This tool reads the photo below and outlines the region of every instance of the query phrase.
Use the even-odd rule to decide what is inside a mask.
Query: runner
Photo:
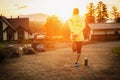
[[[71,39],[72,44],[72,48],[74,52],[76,51],[77,52],[77,56],[74,66],[77,67],[78,67],[78,63],[81,53],[82,44],[84,39],[83,30],[85,26],[85,21],[84,23],[85,19],[84,21],[83,19],[79,14],[79,9],[78,8],[74,8],[73,11],[73,15],[70,17],[69,22],[69,26],[71,33],[70,39]]]

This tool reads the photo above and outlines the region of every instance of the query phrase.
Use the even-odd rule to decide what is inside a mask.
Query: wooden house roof
[[[91,30],[92,29],[119,29],[120,31],[120,23],[103,23],[97,24],[99,23],[95,24],[88,24]]]
[[[0,16],[0,20],[2,21],[15,31],[15,28],[7,21],[6,17],[2,16]]]
[[[32,33],[31,29],[29,27],[29,18],[10,18],[12,19],[7,19],[8,21],[15,29],[16,30],[20,27],[21,27],[27,31],[27,32]]]

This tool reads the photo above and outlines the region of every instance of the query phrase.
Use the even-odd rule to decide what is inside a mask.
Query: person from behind
[[[74,8],[73,11],[73,15],[70,17],[69,22],[69,26],[71,34],[70,37],[72,44],[72,50],[75,52],[77,52],[76,59],[74,65],[76,67],[78,67],[78,62],[80,58],[81,52],[82,44],[84,40],[84,37],[83,30],[85,26],[85,22],[83,21],[85,21],[79,14],[79,9],[78,8]]]

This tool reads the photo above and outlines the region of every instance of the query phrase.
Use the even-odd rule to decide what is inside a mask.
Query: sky
[[[82,14],[86,13],[86,8],[89,3],[92,2],[94,3],[94,5],[98,4],[99,1],[103,1],[106,5],[107,3],[108,8],[112,8],[112,6],[114,6],[118,7],[119,10],[120,8],[120,0],[0,0],[0,14],[1,14],[7,17],[17,17],[19,15],[24,15],[31,14],[42,13],[50,15],[55,15],[59,17],[63,20],[67,19],[68,18],[72,15],[72,12],[73,8],[77,7],[78,9],[79,7],[81,15],[84,15]]]

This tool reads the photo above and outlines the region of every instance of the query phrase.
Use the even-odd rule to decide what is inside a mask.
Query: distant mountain
[[[30,21],[37,21],[42,22],[46,22],[46,20],[49,16],[49,15],[41,13],[37,13],[39,14],[32,14],[24,15],[20,15],[21,18],[25,18],[26,17],[30,19]]]

